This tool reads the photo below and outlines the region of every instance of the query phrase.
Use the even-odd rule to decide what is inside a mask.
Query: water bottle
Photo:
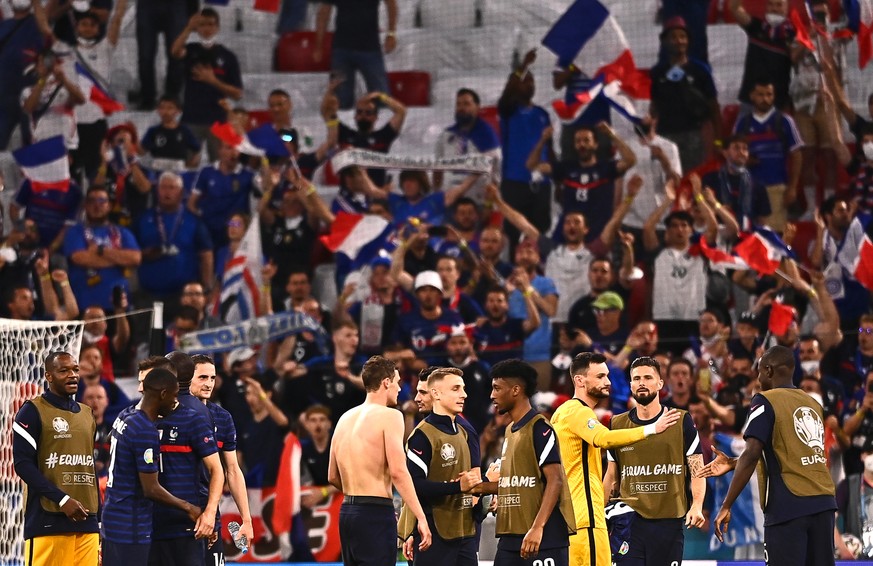
[[[236,547],[245,555],[248,551],[248,544],[247,537],[244,535],[240,536],[239,533],[241,527],[240,524],[234,521],[228,524],[228,530]]]
[[[239,33],[243,31],[244,29],[242,12],[241,8],[237,7],[235,11],[235,31]]]

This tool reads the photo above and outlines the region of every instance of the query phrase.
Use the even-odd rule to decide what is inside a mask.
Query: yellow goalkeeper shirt
[[[611,430],[600,423],[593,410],[580,399],[574,397],[561,405],[552,416],[551,423],[557,435],[562,461],[569,484],[576,522],[576,528],[606,528],[604,509],[603,477],[601,449],[625,446],[642,440],[646,434],[644,427],[616,430]]]

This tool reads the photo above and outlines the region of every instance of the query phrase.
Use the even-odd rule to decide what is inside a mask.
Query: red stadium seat
[[[710,4],[707,19],[707,24],[714,24],[719,23],[720,19],[719,12],[719,4],[721,0],[710,0]]]
[[[733,130],[734,125],[738,117],[740,106],[737,104],[727,104],[722,109],[722,132],[724,132],[724,137],[727,137]]]
[[[498,135],[500,135],[500,124],[498,111],[496,106],[485,106],[480,108],[479,117],[492,126]]]
[[[387,73],[387,77],[391,96],[407,106],[430,106],[430,96],[431,78],[429,73],[421,71],[404,71],[402,72],[391,72]]]
[[[281,36],[276,46],[275,61],[275,70],[282,72],[328,72],[331,67],[331,59],[332,33],[325,33],[322,44],[322,56],[320,61],[316,62],[313,58],[313,53],[316,40],[316,33],[312,31],[287,32]]]
[[[797,255],[799,263],[807,263],[809,255],[810,245],[816,237],[817,231],[815,223],[811,221],[799,221],[795,223],[796,229],[796,233],[792,244],[792,248]]]
[[[332,162],[328,160],[324,167],[324,185],[337,186],[339,185],[339,178],[332,166]]]
[[[271,123],[271,115],[269,110],[263,109],[259,109],[257,110],[252,110],[248,111],[249,119],[249,123],[247,129],[249,130],[257,128],[265,124]]]

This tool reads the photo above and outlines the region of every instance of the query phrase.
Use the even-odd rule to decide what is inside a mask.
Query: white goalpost
[[[15,415],[25,401],[40,395],[44,388],[44,360],[51,351],[64,351],[78,357],[81,348],[84,325],[83,321],[57,322],[41,322],[0,319],[0,420],[2,424],[3,436],[0,445],[0,566],[23,564],[23,553],[24,485],[15,473],[13,465],[12,436],[12,424]]]

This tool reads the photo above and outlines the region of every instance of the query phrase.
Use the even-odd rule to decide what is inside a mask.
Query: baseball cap
[[[758,322],[758,318],[757,314],[751,311],[746,311],[741,313],[737,321],[737,324],[743,323],[748,324],[753,326],[757,326]]]
[[[434,271],[429,270],[420,272],[415,278],[414,283],[414,288],[416,291],[421,288],[429,286],[437,289],[441,292],[443,292],[443,285],[440,277],[438,273]]]
[[[674,29],[681,29],[687,33],[687,26],[685,21],[683,17],[679,16],[673,16],[665,22],[661,33],[661,37],[665,36],[668,32]]]
[[[370,267],[373,268],[380,266],[391,268],[391,259],[388,257],[379,255],[372,259],[370,263]]]
[[[596,309],[602,309],[606,310],[613,309],[623,310],[625,305],[623,300],[620,295],[612,291],[608,291],[603,293],[592,303],[592,307]]]
[[[227,358],[228,364],[232,367],[234,364],[245,361],[252,357],[256,355],[256,353],[252,348],[248,347],[243,347],[231,351]]]

